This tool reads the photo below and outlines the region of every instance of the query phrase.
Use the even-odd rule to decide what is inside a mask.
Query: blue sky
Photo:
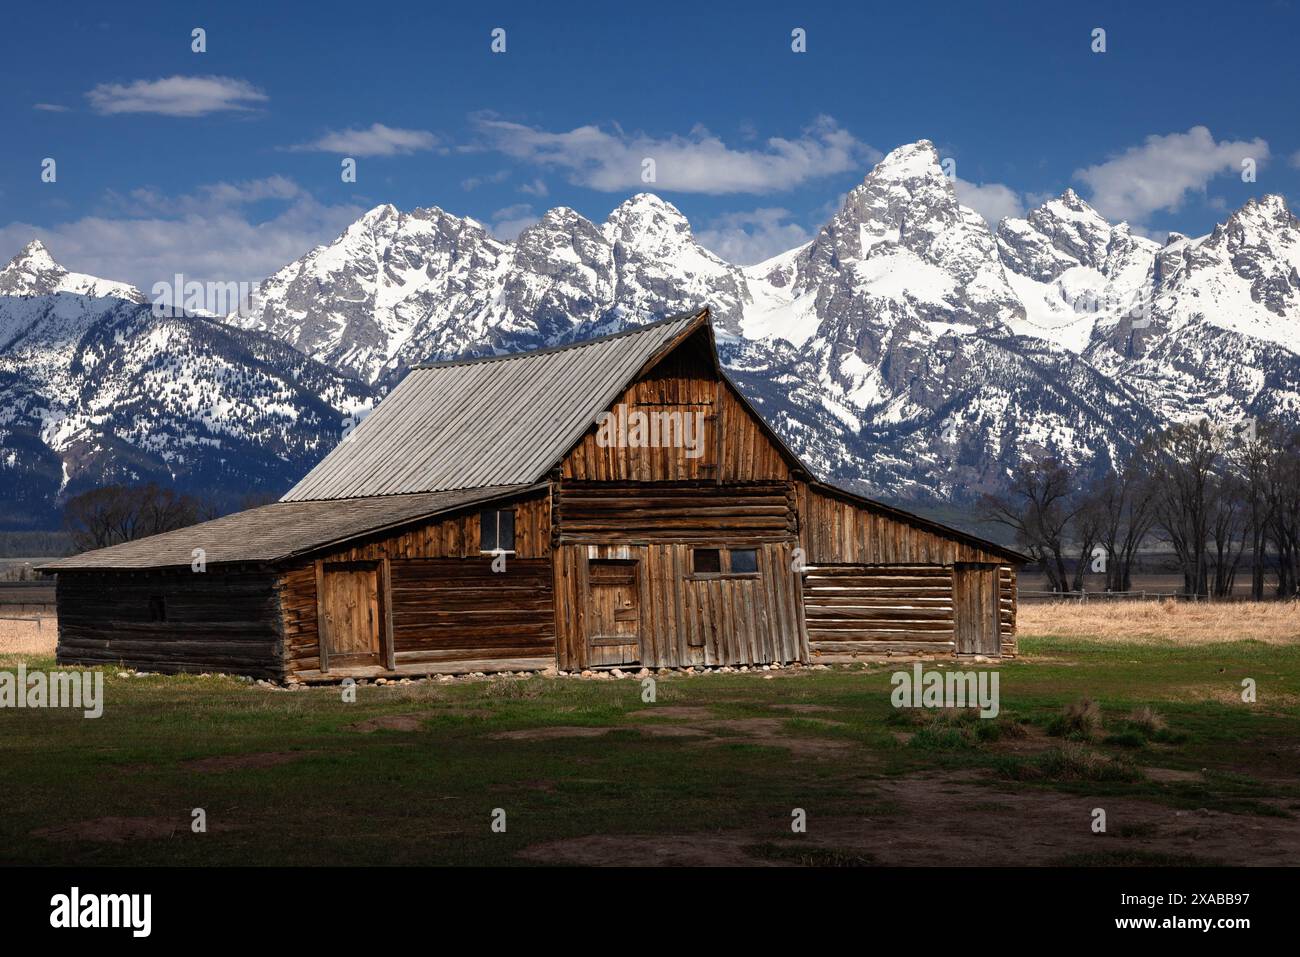
[[[570,205],[599,223],[626,196],[647,187],[681,207],[706,245],[735,261],[753,261],[806,240],[885,151],[925,137],[955,161],[963,197],[989,218],[1013,214],[1071,185],[1113,219],[1127,218],[1149,235],[1206,232],[1249,197],[1272,192],[1300,199],[1300,61],[1294,53],[1300,19],[1295,2],[1223,3],[655,3],[466,4],[290,3],[11,5],[0,44],[0,105],[7,133],[0,151],[0,263],[37,234],[69,268],[148,285],[179,270],[197,279],[256,279],[333,236],[365,209],[386,201],[405,209],[431,205],[476,218],[506,237],[553,205]],[[639,159],[656,156],[658,183],[642,186]],[[341,182],[340,160],[357,159],[357,183]],[[1241,182],[1242,157],[1258,163],[1257,182]],[[807,53],[791,52],[791,30],[807,31]],[[190,51],[194,27],[206,29],[207,53]],[[56,159],[57,182],[41,182],[41,161]],[[506,53],[491,52],[492,29],[505,28]],[[1092,30],[1106,30],[1106,53],[1092,53]]]

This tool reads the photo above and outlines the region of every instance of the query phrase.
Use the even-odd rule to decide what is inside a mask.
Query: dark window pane
[[[166,621],[166,614],[164,598],[161,596],[150,596],[149,601],[149,615],[151,621],[157,621],[161,622]]]
[[[737,574],[744,573],[756,573],[758,570],[756,549],[741,549],[730,551],[730,571]]]
[[[513,510],[503,510],[498,512],[498,547],[506,551],[515,551],[514,515]]]
[[[498,547],[497,516],[497,510],[483,510],[480,514],[480,550],[485,551],[493,551]]]
[[[721,573],[720,549],[706,549],[698,548],[693,550],[693,571],[698,574]]]

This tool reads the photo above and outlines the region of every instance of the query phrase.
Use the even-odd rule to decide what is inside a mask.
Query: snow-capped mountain
[[[1161,245],[1106,220],[1071,190],[995,230],[959,201],[929,141],[894,149],[855,189],[811,242],[753,267],[738,268],[700,246],[681,212],[651,193],[631,197],[598,226],[569,208],[554,208],[512,242],[497,241],[481,224],[433,208],[404,214],[387,205],[371,211],[336,240],[283,269],[267,283],[251,312],[227,321],[280,336],[319,360],[386,387],[417,361],[528,348],[609,331],[705,303],[713,308],[725,361],[757,403],[816,468],[890,498],[963,498],[1000,484],[1019,458],[1047,452],[1097,468],[1167,421],[1201,415],[1297,418],[1296,221],[1276,196],[1250,204],[1209,236]]]
[[[0,273],[0,297],[24,297],[68,293],[93,299],[112,298],[143,304],[148,301],[142,292],[129,285],[69,271],[55,261],[41,241],[33,240],[22,248]],[[0,344],[4,341],[4,332],[0,330]]]
[[[0,275],[0,384],[0,527],[47,527],[56,521],[59,502],[68,495],[110,482],[159,481],[231,507],[247,496],[279,495],[338,440],[345,417],[370,407],[374,396],[369,386],[336,373],[270,336],[237,330],[207,317],[157,317],[139,292],[126,285],[66,272],[39,243],[28,244]]]
[[[554,343],[607,322],[617,324],[711,301],[722,328],[738,328],[748,295],[742,269],[726,263],[694,242],[687,220],[675,207],[650,194],[639,194],[621,205],[600,228],[569,208],[554,208],[510,243],[495,240],[480,223],[432,208],[403,213],[388,204],[369,211],[331,244],[317,248],[261,283],[250,308],[227,318],[232,325],[269,332],[319,360],[371,382],[390,381],[411,364],[435,357],[522,349]]]
[[[294,451],[280,455],[283,475],[321,453],[331,434],[318,423],[363,405],[417,362],[559,344],[707,304],[712,308],[723,358],[737,381],[795,448],[823,473],[892,500],[965,499],[1004,483],[1008,470],[1026,455],[1050,452],[1082,466],[1101,467],[1145,435],[1173,421],[1208,415],[1223,422],[1254,416],[1300,426],[1300,224],[1276,195],[1253,200],[1204,238],[1172,236],[1164,246],[1108,221],[1071,190],[994,229],[959,203],[932,144],[924,141],[897,148],[876,166],[810,242],[750,268],[729,264],[699,244],[682,212],[649,192],[630,197],[598,225],[566,207],[554,208],[508,243],[474,221],[432,207],[405,213],[385,204],[368,212],[331,243],[317,247],[266,280],[247,309],[219,323],[153,320],[135,290],[60,270],[40,247],[28,247],[0,276],[0,314],[0,375],[25,373],[9,386],[17,407],[89,390],[72,419],[82,428],[118,394],[94,376],[105,364],[94,344],[112,342],[124,375],[166,396],[168,381],[203,375],[203,369],[169,369],[164,337],[182,335],[196,357],[208,348],[231,357],[226,380],[202,385],[226,397],[250,365],[257,369],[251,391],[214,402],[212,408],[247,409],[297,409],[302,432],[222,425],[270,450],[287,441]],[[205,418],[194,400],[151,412],[190,429]],[[65,456],[56,446],[38,442],[23,457],[48,469]],[[112,288],[122,300],[95,298]]]

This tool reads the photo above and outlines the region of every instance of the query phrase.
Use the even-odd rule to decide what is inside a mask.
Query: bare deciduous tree
[[[140,486],[111,485],[89,491],[70,498],[64,508],[64,524],[78,550],[101,548],[188,526],[214,517],[214,510],[196,498],[151,484]]]

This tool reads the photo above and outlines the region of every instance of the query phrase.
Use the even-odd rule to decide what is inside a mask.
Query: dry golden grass
[[[55,617],[45,617],[38,626],[37,622],[0,619],[0,654],[53,655],[57,639],[57,626]]]
[[[1165,601],[1119,601],[1026,603],[1019,606],[1017,628],[1021,635],[1074,638],[1101,638],[1145,643],[1169,641],[1187,644],[1200,644],[1239,640],[1252,640],[1280,644],[1300,643],[1300,602],[1250,602],[1212,603]]]

